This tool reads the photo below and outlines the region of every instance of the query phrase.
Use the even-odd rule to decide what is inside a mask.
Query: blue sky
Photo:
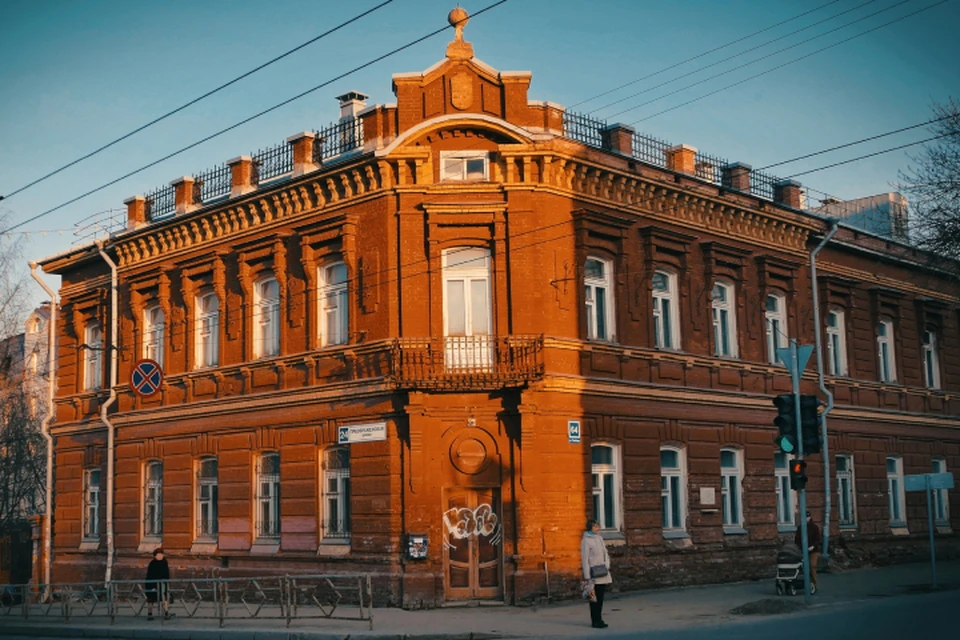
[[[960,0],[838,0],[805,16],[605,96],[597,95],[830,2],[826,0],[630,1],[511,0],[471,20],[464,31],[479,59],[500,70],[531,70],[530,99],[551,101],[607,120],[631,123],[638,131],[756,167],[927,120],[932,104],[960,96]],[[6,194],[351,17],[378,4],[381,0],[326,1],[288,0],[127,1],[5,0],[0,22],[0,192]],[[453,0],[396,0],[373,14],[85,162],[0,203],[9,223],[18,223],[445,25]],[[290,134],[323,126],[338,118],[337,95],[353,88],[370,95],[370,104],[392,102],[391,75],[422,70],[441,60],[452,29],[257,120],[25,226],[24,257],[35,260],[71,248],[74,224],[94,213],[123,207],[124,199],[284,140]],[[797,178],[805,184],[845,199],[888,191],[917,147]],[[770,170],[783,176],[929,136],[921,129]],[[919,14],[680,108],[673,107],[925,7]],[[794,44],[794,48],[666,97],[661,96]],[[736,54],[735,58],[661,87],[654,86]],[[746,54],[741,52],[822,20],[827,21]],[[882,13],[809,42],[802,41],[885,9]],[[460,2],[472,14],[494,0]]]

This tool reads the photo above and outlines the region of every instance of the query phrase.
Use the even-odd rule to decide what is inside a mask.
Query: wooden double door
[[[503,598],[502,577],[503,535],[499,489],[470,489],[456,488],[445,491],[443,520],[444,528],[444,556],[447,600],[499,600]]]

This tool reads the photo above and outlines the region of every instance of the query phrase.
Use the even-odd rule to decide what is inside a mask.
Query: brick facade
[[[150,220],[140,199],[131,199],[131,229],[105,246],[119,268],[118,401],[109,409],[115,429],[115,577],[139,577],[151,546],[162,541],[177,575],[363,571],[373,574],[378,602],[421,608],[456,599],[492,599],[515,603],[570,592],[579,576],[579,536],[592,507],[591,444],[609,444],[616,452],[615,522],[607,534],[617,589],[769,576],[778,544],[794,535],[789,525],[778,525],[771,396],[790,391],[790,377],[768,360],[764,301],[771,292],[784,297],[784,331],[804,344],[814,343],[809,252],[827,229],[823,220],[750,194],[746,164],[731,188],[689,176],[693,147],[676,147],[676,172],[630,159],[626,126],[606,137],[609,152],[563,137],[563,107],[527,100],[530,73],[499,73],[475,59],[468,44],[457,37],[444,60],[424,73],[393,76],[396,104],[362,110],[363,145],[326,166],[300,165],[300,175],[250,188],[249,158],[235,161],[243,184],[221,203],[192,203],[167,219]],[[849,375],[826,378],[838,404],[830,419],[829,453],[853,455],[857,526],[838,528],[835,481],[831,531],[848,544],[914,554],[926,541],[923,495],[907,493],[905,527],[891,529],[887,495],[886,456],[902,456],[904,474],[929,472],[932,458],[944,458],[947,470],[960,467],[960,323],[956,292],[908,248],[845,227],[818,257],[821,307],[844,309]],[[63,277],[56,421],[55,581],[100,579],[107,538],[84,536],[84,470],[102,469],[101,496],[107,491],[107,434],[98,412],[109,394],[84,388],[84,328],[95,321],[109,328],[110,272],[94,246],[45,260],[43,269]],[[338,427],[383,422],[387,440],[349,444],[349,504],[349,538],[331,534],[331,490],[323,455],[338,444]],[[134,393],[129,377],[147,339],[144,311],[154,304],[163,311],[163,389],[145,398]],[[683,531],[665,536],[661,495],[661,446],[683,451]],[[198,537],[197,466],[201,457],[218,459],[217,536],[205,542]],[[721,507],[721,448],[736,451],[742,462],[743,526],[724,527]],[[279,531],[275,537],[257,533],[263,504],[257,467],[265,452],[279,452]],[[652,302],[658,271],[675,277],[676,343],[659,349]],[[730,281],[736,357],[718,357],[711,308],[712,284]],[[145,539],[144,461],[162,461],[162,537]],[[330,294],[325,267],[342,262],[347,273],[343,340],[332,339]],[[200,296],[208,292],[218,303],[215,366],[198,366],[202,356]],[[877,317],[892,318],[897,382],[878,383]],[[924,327],[937,332],[941,388],[926,388],[921,353]],[[823,522],[823,475],[820,455],[810,459],[808,505]],[[585,283],[598,260],[606,266],[604,298],[585,299]],[[276,355],[257,357],[264,322],[279,323]],[[277,311],[268,311],[255,291],[265,277],[276,281]],[[408,540],[426,535],[427,558],[408,558]],[[959,522],[956,508],[941,529],[952,545]],[[567,440],[570,420],[582,423],[582,443]],[[802,392],[817,392],[809,369]]]

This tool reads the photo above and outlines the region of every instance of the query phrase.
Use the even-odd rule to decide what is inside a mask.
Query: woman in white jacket
[[[609,570],[610,566],[610,560],[603,540],[599,533],[600,529],[598,522],[593,519],[589,519],[581,543],[581,555],[584,580],[593,580],[596,600],[590,600],[591,623],[594,628],[604,628],[608,626],[602,619],[602,610],[606,585],[613,583]]]

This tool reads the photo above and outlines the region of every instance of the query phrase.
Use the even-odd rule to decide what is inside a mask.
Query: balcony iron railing
[[[392,369],[395,380],[401,388],[482,389],[521,386],[543,376],[543,336],[510,335],[505,337],[487,336],[452,336],[428,338],[398,338],[395,343]]]

